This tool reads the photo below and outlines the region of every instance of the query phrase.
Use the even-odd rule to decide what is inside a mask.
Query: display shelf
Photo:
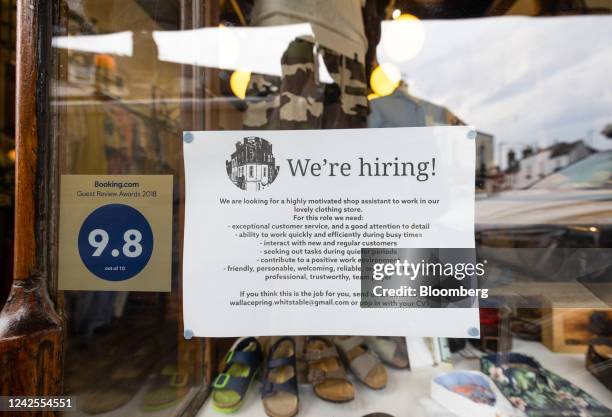
[[[144,410],[142,407],[143,400],[150,385],[146,383],[128,403],[114,410],[107,412],[95,414],[96,417],[122,417],[128,415],[132,417],[177,417],[182,416],[185,409],[190,403],[192,399],[197,396],[199,388],[191,388],[184,397],[180,398],[177,402],[173,403],[169,406],[154,411]],[[77,395],[77,408],[66,415],[73,417],[89,417],[93,414],[88,414],[78,409],[79,398]]]
[[[311,385],[299,385],[300,402],[299,417],[359,417],[375,412],[384,412],[396,417],[450,417],[454,416],[429,398],[430,382],[433,377],[450,369],[446,367],[427,367],[409,371],[395,370],[387,368],[389,377],[387,387],[380,391],[374,391],[352,379],[355,389],[355,400],[344,404],[334,404],[320,400],[313,393]],[[612,408],[612,397],[609,391],[585,369],[585,355],[553,353],[540,343],[515,340],[513,351],[533,356],[547,369],[558,374],[586,391],[608,407]],[[261,385],[258,381],[249,391],[240,410],[232,415],[240,417],[266,417],[259,394]],[[479,370],[479,361],[475,359],[465,359],[457,356],[454,370]],[[213,409],[212,402],[209,397],[197,417],[210,417],[223,415]]]

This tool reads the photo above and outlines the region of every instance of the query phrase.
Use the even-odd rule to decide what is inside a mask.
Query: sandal
[[[369,348],[375,352],[384,363],[394,368],[401,369],[407,369],[409,366],[409,360],[405,337],[393,337],[379,336],[373,337],[365,337],[365,342]]]
[[[91,415],[106,413],[117,409],[125,405],[136,396],[146,378],[156,359],[155,352],[157,346],[153,343],[149,344],[144,344],[133,353],[124,357],[123,360],[117,361],[114,370],[109,370],[109,375],[102,379],[100,385],[81,394],[79,398],[79,409],[85,413]]]
[[[225,359],[225,366],[223,372],[216,377],[212,385],[213,389],[212,395],[213,405],[216,411],[227,413],[233,413],[239,409],[248,390],[256,375],[262,360],[262,351],[260,343],[253,337],[249,337],[240,340],[236,343],[233,349],[228,352]]]
[[[308,381],[313,384],[313,389],[316,396],[324,400],[337,403],[341,403],[350,401],[354,399],[354,389],[352,384],[347,378],[346,373],[340,360],[336,347],[328,340],[322,337],[309,337],[306,343],[306,349],[305,358],[308,364]]]
[[[147,393],[143,398],[142,407],[143,411],[152,412],[169,408],[175,406],[187,393],[189,389],[190,376],[186,373],[179,372],[176,361],[167,363],[153,379]]]
[[[387,373],[385,368],[376,355],[366,345],[363,337],[357,336],[336,336],[334,341],[339,350],[345,362],[360,381],[370,388],[378,390],[384,388],[387,382]]]
[[[268,359],[266,366],[266,375],[262,389],[262,401],[266,414],[271,417],[292,417],[297,414],[299,407],[299,403],[295,352],[296,352],[294,340],[290,337],[283,337],[276,342],[270,349]]]

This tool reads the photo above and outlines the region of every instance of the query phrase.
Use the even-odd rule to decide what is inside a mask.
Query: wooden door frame
[[[63,363],[66,335],[66,322],[61,305],[61,295],[56,289],[57,253],[57,231],[59,199],[59,144],[58,114],[53,114],[50,105],[50,87],[53,70],[58,71],[61,66],[55,61],[62,58],[62,54],[52,55],[51,42],[54,19],[62,19],[61,2],[51,2],[44,0],[17,0],[16,93],[15,229],[14,275],[9,297],[0,313],[0,389],[0,395],[39,396],[63,395]],[[181,5],[196,15],[204,11],[203,22],[193,21],[198,17],[188,13],[183,17],[183,30],[218,20],[218,7],[214,7],[206,0],[182,0]],[[196,347],[205,347],[206,357],[196,363],[196,368],[205,367],[207,383],[214,373],[214,343],[209,339],[196,341]],[[198,123],[192,123],[192,128],[202,129],[201,116],[203,91],[192,91],[191,121],[201,119]],[[191,416],[202,404],[207,394],[205,389],[182,414]],[[202,87],[199,78],[194,76],[192,88]],[[204,125],[210,122],[211,115],[205,112]],[[205,85],[213,78],[204,73]],[[60,412],[45,412],[44,415],[60,415]],[[23,415],[41,415],[40,411]],[[185,68],[186,73],[199,69]],[[189,115],[182,115],[185,122]]]
[[[58,175],[57,170],[57,136],[53,134],[49,97],[49,89],[52,60],[51,47],[52,20],[57,3],[43,0],[17,0],[16,83],[16,116],[15,133],[16,155],[14,279],[9,297],[0,314],[0,386],[0,395],[60,395],[62,391],[64,336],[65,322],[54,303],[57,295],[53,285],[56,245],[55,237]],[[53,416],[60,413],[44,413]]]

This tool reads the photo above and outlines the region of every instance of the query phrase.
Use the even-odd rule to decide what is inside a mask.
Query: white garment
[[[362,10],[365,0],[255,0],[251,25],[256,26],[268,26],[294,24],[307,22],[312,25],[314,35],[317,43],[338,53],[364,63],[368,42],[366,37],[363,23]]]

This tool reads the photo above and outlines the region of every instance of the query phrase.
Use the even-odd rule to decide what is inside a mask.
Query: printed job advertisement
[[[478,310],[474,308],[364,308],[361,304],[361,249],[438,248],[474,248],[475,129],[467,126],[446,127],[281,131],[205,131],[184,133],[185,201],[183,270],[183,310],[186,335],[213,337],[253,335],[373,335],[471,337],[478,335]]]

